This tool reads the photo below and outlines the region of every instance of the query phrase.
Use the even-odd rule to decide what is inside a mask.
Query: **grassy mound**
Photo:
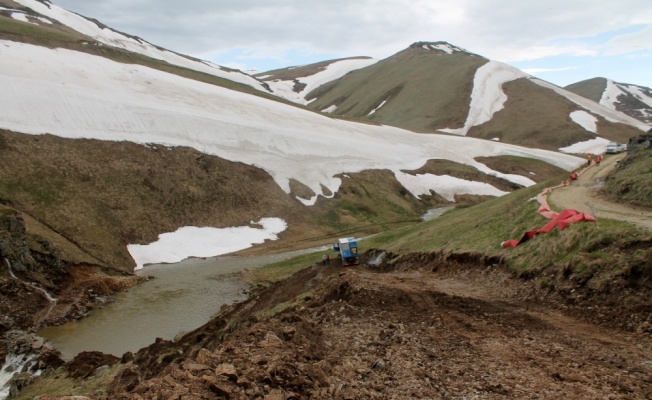
[[[613,172],[607,180],[603,192],[610,198],[617,201],[640,206],[652,208],[652,180],[652,151],[648,150],[641,150],[631,153],[618,164]]]

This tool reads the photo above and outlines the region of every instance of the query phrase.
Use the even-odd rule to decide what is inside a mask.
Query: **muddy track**
[[[616,219],[626,221],[647,229],[652,230],[652,211],[628,205],[615,203],[600,196],[599,190],[604,184],[606,178],[613,169],[618,161],[624,158],[626,154],[609,155],[605,156],[600,166],[593,165],[582,173],[577,180],[567,186],[555,189],[549,197],[552,205],[561,208],[572,208],[592,215],[599,219],[604,218]]]

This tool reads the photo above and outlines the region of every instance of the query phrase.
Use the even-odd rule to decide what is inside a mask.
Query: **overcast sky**
[[[363,56],[384,59],[419,41],[445,41],[491,59],[507,63],[543,79],[561,86],[596,77],[604,77],[620,82],[652,87],[652,0],[327,0],[92,0],[51,0],[58,6],[98,20],[113,28],[142,38],[158,46],[245,71],[254,70],[263,71],[344,57]]]

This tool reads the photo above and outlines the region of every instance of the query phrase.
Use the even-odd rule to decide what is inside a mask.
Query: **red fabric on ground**
[[[572,209],[565,209],[560,213],[556,213],[547,209],[544,205],[537,210],[540,214],[548,218],[552,218],[550,222],[543,226],[542,228],[525,232],[520,240],[507,240],[500,245],[504,248],[515,247],[541,233],[547,233],[556,228],[561,231],[565,229],[569,224],[577,222],[586,221],[593,222],[597,220],[589,214]]]

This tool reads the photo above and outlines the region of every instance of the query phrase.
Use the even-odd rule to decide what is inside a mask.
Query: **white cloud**
[[[618,36],[614,38],[607,43],[608,49],[607,54],[612,55],[617,55],[644,50],[652,51],[652,22],[637,32]]]
[[[557,72],[566,71],[570,70],[577,69],[577,67],[565,67],[561,68],[525,68],[521,70],[526,73],[531,75],[535,75],[540,73],[544,73]]]
[[[97,19],[122,31],[137,35],[157,45],[224,64],[254,67],[264,59],[278,67],[301,64],[306,60],[319,61],[322,55],[333,58],[363,56],[383,59],[405,48],[415,41],[446,41],[494,60],[505,62],[532,60],[555,56],[597,56],[604,50],[612,54],[649,49],[651,44],[652,4],[649,0],[626,0],[614,1],[574,0],[523,1],[519,0],[460,0],[453,2],[446,0],[335,0],[327,2],[243,0],[237,2],[220,0],[193,1],[182,4],[164,0],[127,1],[123,0],[54,0],[55,4]],[[643,30],[612,39],[605,33],[622,31],[639,25]]]

